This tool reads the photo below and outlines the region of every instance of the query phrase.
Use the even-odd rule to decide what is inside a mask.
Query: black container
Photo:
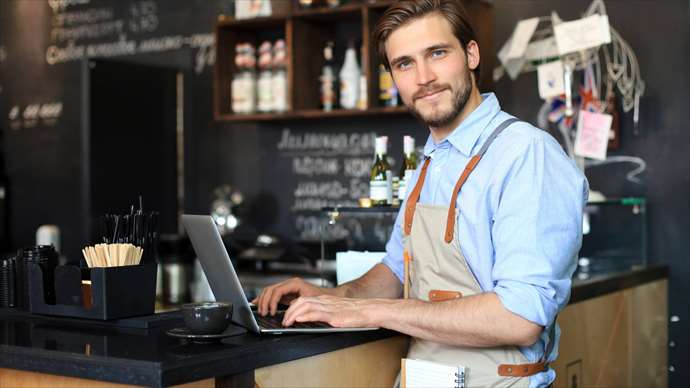
[[[30,265],[37,264],[43,269],[45,274],[43,287],[45,294],[44,298],[47,304],[55,304],[55,287],[53,271],[58,264],[58,254],[52,245],[42,245],[23,248],[18,253],[16,257],[16,307],[23,310],[29,310],[29,289]]]
[[[15,285],[16,281],[15,280],[16,276],[15,267],[15,257],[13,256],[0,258],[0,307],[8,308],[15,306],[15,292],[16,294]]]
[[[60,266],[55,269],[55,281],[54,286],[57,293],[57,298],[62,304],[48,303],[44,297],[45,271],[39,264],[32,264],[30,268],[30,311],[33,313],[105,320],[125,318],[153,314],[155,307],[155,295],[157,264],[153,264],[100,268],[90,268],[90,275],[91,282],[90,289],[91,300],[84,303],[84,295],[90,295],[82,292],[81,276],[81,268],[74,266]]]

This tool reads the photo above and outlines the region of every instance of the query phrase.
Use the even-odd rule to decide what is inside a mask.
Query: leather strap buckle
[[[498,375],[505,377],[526,377],[530,376],[546,371],[548,367],[548,363],[544,362],[538,362],[540,363],[524,364],[502,364],[498,366]]]
[[[437,290],[431,290],[428,294],[428,298],[430,302],[439,302],[451,300],[458,299],[462,297],[462,293],[457,291]]]

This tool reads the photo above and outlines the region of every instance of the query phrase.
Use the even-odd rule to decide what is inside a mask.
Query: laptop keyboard
[[[283,329],[296,328],[303,329],[326,328],[332,328],[332,326],[324,322],[296,322],[289,326],[283,326],[282,321],[284,316],[284,312],[278,312],[275,316],[265,315],[267,316],[262,316],[254,312],[254,316],[258,324],[261,328],[272,329]]]

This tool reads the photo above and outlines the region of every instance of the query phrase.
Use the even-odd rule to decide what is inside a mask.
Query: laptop
[[[211,216],[193,215],[182,215],[182,221],[214,295],[217,301],[224,301],[233,303],[233,312],[232,321],[256,333],[270,333],[274,334],[291,333],[316,333],[376,330],[378,328],[337,328],[322,322],[312,322],[296,323],[289,327],[282,326],[283,310],[273,316],[261,317],[251,306],[246,297],[219,232]]]

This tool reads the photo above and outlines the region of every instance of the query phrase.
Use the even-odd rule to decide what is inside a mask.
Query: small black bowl
[[[233,307],[231,303],[217,302],[202,302],[198,303],[183,304],[182,308],[183,316],[185,324],[191,333],[198,335],[205,335],[218,334],[224,331],[228,326],[231,321],[233,311]]]

